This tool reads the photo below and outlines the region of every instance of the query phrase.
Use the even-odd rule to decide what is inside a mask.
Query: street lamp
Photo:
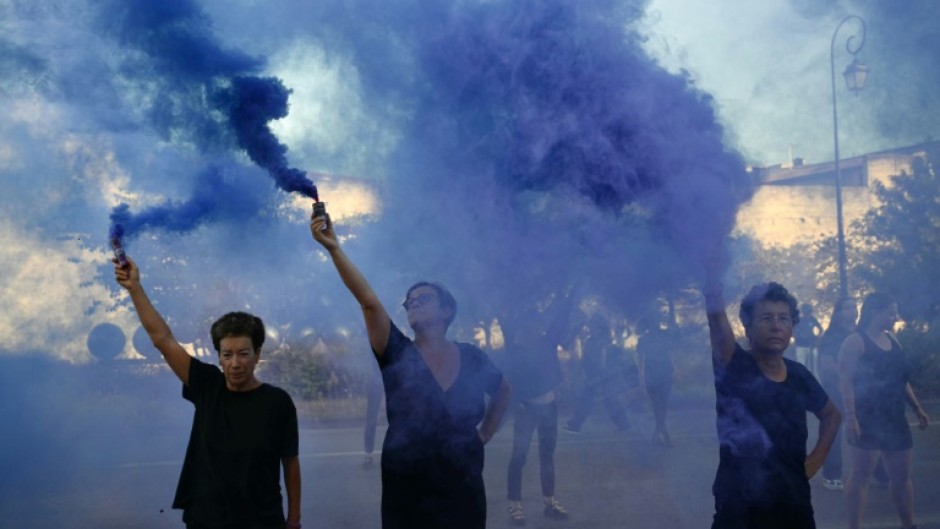
[[[833,125],[834,137],[835,181],[837,216],[838,261],[839,270],[840,290],[841,297],[848,297],[846,247],[843,220],[843,213],[841,179],[839,143],[834,55],[836,39],[841,28],[849,21],[857,21],[860,27],[860,33],[851,35],[846,39],[846,49],[853,56],[853,61],[843,73],[848,89],[857,95],[864,87],[868,72],[868,67],[857,59],[857,55],[864,45],[866,33],[866,26],[863,19],[855,15],[849,15],[842,19],[833,33],[830,49],[832,90]],[[856,46],[855,41],[857,35],[861,35]]]

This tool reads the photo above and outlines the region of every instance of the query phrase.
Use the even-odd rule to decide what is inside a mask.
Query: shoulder
[[[197,384],[215,380],[224,381],[224,376],[217,365],[204,362],[194,357],[190,357],[190,368],[189,377],[191,386],[193,383],[193,379],[197,379]]]
[[[722,363],[713,358],[713,365],[716,375],[729,372],[734,373],[740,373],[752,371],[758,369],[755,361],[748,350],[746,350],[737,342],[734,343],[734,351],[727,363]]]
[[[280,400],[284,400],[292,402],[294,401],[288,392],[282,388],[268,383],[263,383],[260,389],[274,398]]]
[[[412,340],[402,332],[396,324],[390,318],[390,326],[388,340],[386,348],[380,359],[380,366],[396,362],[401,355],[401,352],[412,344]]]
[[[783,358],[787,369],[788,378],[792,376],[792,377],[803,380],[811,379],[815,380],[814,376],[804,364],[787,358]]]
[[[490,360],[488,356],[478,347],[472,344],[461,342],[455,342],[460,352],[462,357],[468,358],[475,361],[479,361]]]
[[[741,344],[736,341],[734,345],[734,351],[732,356],[727,365],[747,365],[756,364],[756,363],[750,352],[742,347]]]
[[[201,402],[210,397],[210,395],[217,394],[225,384],[224,376],[219,368],[215,365],[203,362],[191,356],[189,371],[188,384],[183,385],[183,397],[195,403],[198,401]]]
[[[886,332],[886,336],[887,335],[892,345],[892,348],[895,348],[899,350],[903,350],[903,347],[899,341],[896,335],[892,332]]]
[[[852,332],[842,341],[841,349],[848,352],[857,352],[863,350],[865,346],[865,340],[863,336],[860,332]]]
[[[462,361],[466,362],[470,365],[477,369],[500,371],[490,357],[482,350],[478,347],[472,344],[460,342],[456,342],[460,352]]]

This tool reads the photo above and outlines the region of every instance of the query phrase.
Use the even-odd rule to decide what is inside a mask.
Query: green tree
[[[853,245],[866,251],[854,264],[853,272],[867,289],[892,293],[898,300],[908,326],[925,331],[932,325],[940,325],[940,297],[936,288],[940,285],[940,187],[935,164],[940,158],[940,144],[936,143],[927,148],[923,157],[917,157],[912,161],[911,173],[905,172],[891,178],[890,185],[875,183],[873,192],[879,204],[853,225],[856,235]]]
[[[890,293],[898,299],[900,312],[905,321],[905,326],[898,336],[914,362],[917,385],[934,393],[940,389],[940,352],[936,344],[940,342],[940,241],[940,183],[938,179],[936,163],[940,160],[940,143],[933,143],[926,148],[924,156],[913,159],[910,173],[904,172],[892,178],[889,185],[876,183],[873,190],[879,204],[853,225],[857,234],[852,246],[865,250],[864,256],[853,264],[853,273],[868,291],[881,291]]]

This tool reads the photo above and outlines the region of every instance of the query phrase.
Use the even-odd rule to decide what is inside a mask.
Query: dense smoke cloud
[[[289,92],[277,78],[246,75],[260,70],[263,60],[221,48],[211,32],[211,24],[195,2],[180,1],[156,4],[148,2],[114,2],[101,5],[99,26],[124,48],[132,50],[119,65],[120,72],[127,81],[150,92],[152,103],[147,112],[153,124],[170,140],[178,133],[203,148],[217,147],[220,139],[231,136],[253,161],[268,171],[280,188],[288,192],[297,191],[311,198],[317,199],[317,190],[302,171],[288,166],[286,157],[287,147],[279,142],[270,129],[269,122],[286,116]],[[195,196],[179,207],[167,203],[134,215],[127,204],[122,204],[111,214],[112,221],[132,236],[140,226],[177,230],[189,230],[207,217],[214,216],[219,196],[238,196],[237,190],[211,185],[218,180],[200,178]]]

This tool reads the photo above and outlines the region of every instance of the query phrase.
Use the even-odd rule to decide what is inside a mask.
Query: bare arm
[[[805,464],[806,475],[809,479],[820,469],[825,461],[837,434],[841,420],[841,415],[836,407],[830,398],[822,410],[815,414],[819,420],[818,438],[815,446],[806,459]]]
[[[861,434],[855,412],[855,398],[853,385],[858,358],[864,348],[864,344],[860,336],[853,334],[845,339],[841,345],[838,357],[839,381],[843,402],[843,410],[845,417],[847,439],[854,441]]]
[[[479,434],[482,442],[485,444],[494,436],[511,401],[511,388],[509,382],[504,376],[501,381],[497,394],[490,401],[479,429]]]
[[[709,328],[710,341],[714,361],[724,366],[730,362],[734,354],[735,348],[735,338],[725,311],[725,306],[721,285],[716,282],[711,282],[702,289],[705,298],[706,312]]]
[[[341,248],[329,218],[318,217],[312,218],[311,231],[314,239],[324,247],[330,256],[339,275],[344,284],[360,305],[363,315],[371,347],[375,352],[376,356],[382,356],[387,345],[390,332],[391,324],[389,316],[369,283]]]
[[[140,275],[139,270],[135,262],[128,257],[128,264],[124,267],[119,266],[115,261],[115,273],[116,281],[128,291],[142,325],[154,345],[159,351],[171,369],[184,385],[188,385],[189,372],[191,357],[175,339],[167,323],[153,306],[140,282]]]
[[[924,410],[918,400],[909,382],[905,388],[905,397],[907,401],[911,406],[917,416],[920,429],[926,429],[929,425],[930,421],[929,417]]]
[[[288,527],[297,527],[300,525],[301,513],[301,476],[299,460],[297,456],[288,457],[282,458],[282,464],[284,475],[285,488],[287,494],[288,506],[287,523]]]

